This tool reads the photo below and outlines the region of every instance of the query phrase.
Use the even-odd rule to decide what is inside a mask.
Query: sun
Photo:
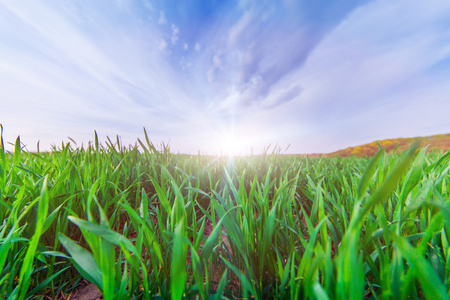
[[[228,136],[224,138],[223,137],[221,144],[221,151],[222,155],[229,156],[229,157],[243,155],[246,149],[246,143],[241,139],[232,136]]]

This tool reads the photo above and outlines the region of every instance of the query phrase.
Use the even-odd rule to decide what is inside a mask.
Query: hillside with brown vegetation
[[[395,151],[402,151],[408,149],[409,145],[413,143],[415,140],[419,140],[422,148],[429,145],[428,152],[432,151],[439,150],[443,152],[450,151],[450,134],[440,134],[436,135],[423,137],[407,138],[387,139],[383,140],[375,141],[371,143],[358,146],[354,147],[349,147],[345,149],[330,153],[326,154],[326,156],[332,156],[330,157],[339,156],[343,157],[350,156],[355,156],[359,157],[372,156],[378,152],[379,148],[377,141],[382,148],[386,150],[389,153]]]

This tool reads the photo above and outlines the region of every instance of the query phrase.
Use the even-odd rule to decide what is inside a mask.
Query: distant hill
[[[429,145],[428,151],[432,151],[438,149],[445,152],[450,150],[450,134],[440,134],[436,135],[423,137],[390,139],[380,140],[376,141],[389,153],[397,149],[397,151],[402,151],[408,149],[409,145],[413,143],[417,138],[420,142],[422,147]],[[343,157],[350,156],[359,156],[357,157],[371,156],[375,155],[379,149],[378,144],[374,141],[375,142],[354,147],[349,147],[345,149],[330,153],[324,155],[327,156],[332,156],[330,157],[339,156]]]

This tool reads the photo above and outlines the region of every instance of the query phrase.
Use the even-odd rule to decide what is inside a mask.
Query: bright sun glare
[[[234,156],[241,155],[245,154],[246,147],[246,143],[242,140],[235,137],[227,137],[222,141],[221,146],[221,151],[223,155],[230,156]]]

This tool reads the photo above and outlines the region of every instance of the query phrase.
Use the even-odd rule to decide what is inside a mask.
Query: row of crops
[[[5,299],[53,299],[74,293],[83,279],[96,284],[105,299],[243,299],[297,299],[301,298],[320,299],[447,299],[449,294],[450,258],[450,189],[450,153],[430,153],[412,146],[409,151],[395,154],[380,152],[373,158],[316,158],[285,156],[275,153],[248,157],[220,158],[171,154],[167,146],[158,151],[150,141],[126,148],[118,141],[107,140],[105,147],[96,140],[85,149],[66,144],[45,153],[31,153],[22,149],[19,137],[12,152],[0,150],[0,294]]]

